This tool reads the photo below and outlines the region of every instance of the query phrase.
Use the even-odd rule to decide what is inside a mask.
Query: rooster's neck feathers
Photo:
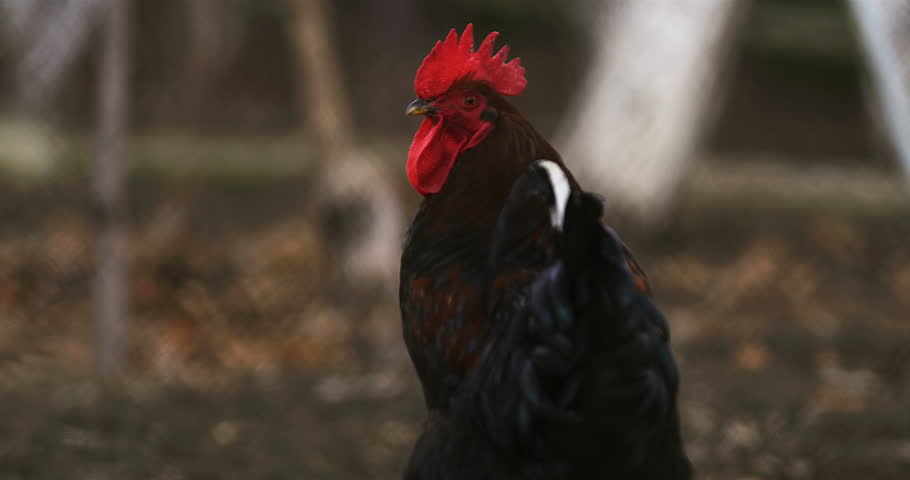
[[[499,116],[493,129],[486,139],[477,146],[462,153],[455,164],[443,188],[436,194],[427,196],[423,206],[433,213],[433,221],[442,221],[453,230],[472,229],[491,229],[499,211],[514,182],[531,163],[538,159],[547,159],[561,164],[559,154],[525,118],[503,99],[499,98],[495,104]]]

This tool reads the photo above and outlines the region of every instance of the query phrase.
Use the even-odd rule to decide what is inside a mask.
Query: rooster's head
[[[472,24],[468,24],[460,38],[453,28],[445,40],[437,43],[418,68],[415,80],[417,98],[406,108],[407,115],[426,115],[409,149],[407,171],[410,182],[421,195],[434,194],[441,190],[458,157],[462,152],[479,144],[492,130],[499,115],[494,105],[497,95],[517,95],[523,91],[527,83],[519,58],[505,63],[509,49],[506,45],[494,55],[493,48],[498,32],[490,33],[475,52]]]

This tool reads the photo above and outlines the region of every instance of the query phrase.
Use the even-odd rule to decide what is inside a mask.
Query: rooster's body
[[[612,232],[600,225],[601,201],[581,190],[553,148],[501,95],[519,93],[524,87],[523,69],[515,61],[504,64],[505,54],[492,56],[492,34],[475,53],[468,29],[459,41],[453,33],[426,58],[415,82],[419,97],[409,108],[409,113],[428,114],[409,152],[408,173],[412,183],[425,197],[408,234],[401,265],[400,300],[405,340],[422,385],[430,417],[413,454],[406,478],[412,480],[583,478],[687,479],[690,469],[680,439],[676,406],[678,377],[669,348],[666,322],[647,297],[647,283],[630,254]]]

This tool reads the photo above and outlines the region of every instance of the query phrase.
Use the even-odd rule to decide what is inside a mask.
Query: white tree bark
[[[910,0],[849,0],[875,81],[887,129],[908,180],[910,180]]]
[[[625,211],[647,224],[660,220],[667,212],[692,156],[715,97],[721,65],[730,45],[730,38],[746,0],[617,0],[611,2],[601,23],[597,51],[586,83],[577,99],[574,116],[567,121],[560,137],[565,160],[574,168],[585,188],[603,193],[610,208]]]

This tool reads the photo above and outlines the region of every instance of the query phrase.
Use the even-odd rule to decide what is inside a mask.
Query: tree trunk
[[[585,86],[578,97],[574,117],[567,122],[561,136],[566,161],[573,165],[587,188],[605,194],[609,208],[623,211],[646,225],[663,220],[686,171],[716,94],[721,66],[731,43],[731,36],[746,4],[745,0],[615,0],[601,22],[598,48]]]
[[[129,40],[129,0],[110,0],[104,15],[101,60],[99,66],[99,133],[96,160],[94,166],[94,189],[99,212],[99,231],[97,247],[97,268],[95,290],[97,349],[98,369],[103,379],[111,380],[121,368],[126,328],[126,306],[124,260],[126,243],[124,223],[123,166],[123,154],[127,113],[127,103]]]
[[[885,120],[885,124],[906,176],[910,182],[910,58],[907,54],[910,50],[910,0],[850,0],[850,4],[866,54],[874,77],[881,108]]]

